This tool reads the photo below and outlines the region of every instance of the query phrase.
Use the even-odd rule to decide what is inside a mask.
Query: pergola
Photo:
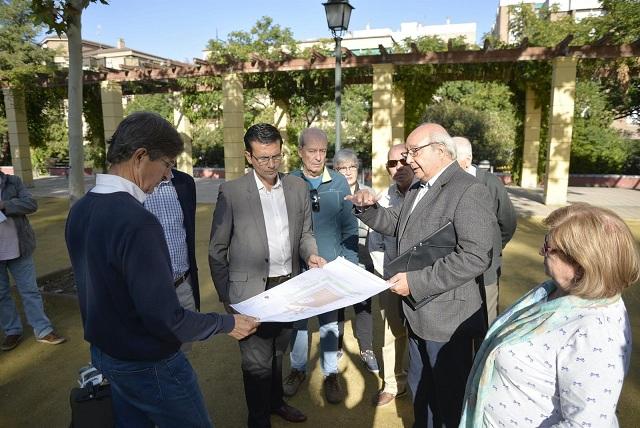
[[[574,110],[575,89],[577,62],[582,59],[612,59],[628,57],[640,57],[640,41],[621,45],[607,45],[605,41],[583,46],[569,46],[573,37],[569,36],[555,47],[531,47],[524,43],[517,48],[492,50],[487,44],[483,50],[451,50],[444,52],[421,52],[414,43],[410,53],[390,53],[380,45],[378,55],[357,56],[343,47],[342,68],[371,68],[371,77],[360,78],[357,83],[371,83],[373,87],[372,151],[373,187],[380,191],[390,183],[385,170],[386,156],[389,146],[404,142],[404,93],[394,82],[394,74],[398,67],[407,65],[516,63],[523,61],[549,61],[552,65],[551,88],[548,123],[549,140],[544,188],[544,202],[548,205],[562,205],[566,203]],[[147,84],[149,92],[179,90],[177,79],[211,76],[222,76],[224,153],[226,179],[232,179],[244,175],[243,114],[243,86],[241,75],[249,73],[266,73],[334,69],[335,57],[314,52],[310,59],[291,58],[284,54],[282,61],[270,61],[254,55],[250,61],[221,65],[199,60],[192,66],[85,72],[85,83],[100,83],[105,139],[110,137],[123,117],[122,98],[128,83],[133,82]],[[9,88],[3,88],[14,170],[29,186],[32,178],[24,98]],[[526,188],[538,187],[538,156],[540,140],[541,108],[536,103],[536,95],[531,87],[527,87],[526,92],[523,159],[521,185]],[[179,160],[179,168],[192,174],[189,122],[183,118],[177,126],[185,138],[187,149]],[[52,78],[42,84],[61,84]],[[209,86],[197,90],[213,90]],[[287,116],[282,110],[280,116]]]

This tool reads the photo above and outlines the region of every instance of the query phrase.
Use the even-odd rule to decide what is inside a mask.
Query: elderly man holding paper
[[[357,217],[379,233],[396,236],[399,254],[403,253],[450,222],[455,232],[455,244],[453,251],[416,270],[401,271],[390,278],[391,290],[405,298],[411,297],[417,305],[403,304],[403,311],[408,321],[410,360],[408,383],[413,396],[415,427],[457,426],[460,420],[465,384],[472,365],[474,339],[481,337],[486,329],[479,286],[475,279],[489,267],[493,242],[493,233],[498,225],[489,205],[490,197],[485,187],[456,164],[456,149],[451,138],[444,128],[436,124],[422,124],[408,136],[403,157],[419,181],[410,188],[401,207],[384,208],[376,203],[376,195],[364,190],[346,198],[353,202]],[[428,302],[418,308],[422,302]]]

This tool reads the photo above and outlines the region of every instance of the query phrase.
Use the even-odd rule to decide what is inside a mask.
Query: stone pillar
[[[392,64],[382,64],[378,65],[373,65],[373,79],[372,102],[373,106],[372,121],[373,125],[372,132],[372,187],[377,192],[382,191],[388,187],[390,182],[386,169],[387,153],[392,143],[393,133],[392,119],[393,115],[393,76],[394,68]]]
[[[192,128],[191,123],[187,116],[178,108],[174,108],[174,125],[179,133],[184,144],[184,151],[177,157],[177,169],[188,174],[193,176],[193,164],[192,141]],[[176,99],[180,99],[181,95],[178,91],[173,94]],[[182,106],[181,100],[178,105]]]
[[[288,141],[288,135],[287,128],[289,121],[289,115],[288,108],[285,102],[281,100],[275,100],[274,125],[279,131],[282,137],[283,143],[282,147],[283,161],[279,169],[283,172],[288,172],[289,168],[290,148],[297,146],[296,142],[292,142]]]
[[[405,113],[404,90],[398,87],[394,87],[392,101],[392,145],[403,144],[405,143]]]
[[[13,166],[15,175],[21,178],[25,186],[29,187],[33,187],[33,176],[32,165],[30,156],[29,137],[27,126],[27,119],[24,95],[9,88],[2,88],[9,136],[9,141]]]
[[[569,168],[574,110],[576,77],[577,59],[570,57],[560,57],[553,60],[552,84],[552,93],[549,117],[549,135],[550,139],[548,148],[544,197],[544,204],[549,205],[565,205],[567,200]]]
[[[536,98],[535,93],[529,86],[526,90],[525,116],[524,133],[524,140],[522,164],[521,187],[526,188],[536,188],[538,185],[538,176],[537,172],[538,166],[540,139],[541,111],[541,107],[536,105]]]
[[[111,138],[120,122],[122,121],[124,115],[123,110],[123,103],[122,88],[119,83],[108,81],[102,81],[100,84],[100,88],[102,108],[105,143]]]
[[[223,131],[225,174],[225,179],[228,181],[244,175],[245,168],[244,147],[243,139],[244,131],[244,126],[243,85],[240,76],[235,73],[224,74],[222,87],[223,95]]]

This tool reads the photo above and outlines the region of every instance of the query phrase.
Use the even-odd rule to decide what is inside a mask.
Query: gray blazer
[[[211,273],[220,301],[227,303],[238,303],[265,291],[269,270],[269,253],[266,229],[270,224],[270,220],[264,218],[260,198],[253,171],[235,180],[223,183],[220,187],[216,206],[214,211],[209,250],[209,262]],[[310,255],[318,253],[312,230],[310,200],[307,184],[300,178],[280,174],[284,192],[289,224],[289,235],[292,253],[292,275],[300,273],[300,260],[307,260]]]
[[[5,216],[13,218],[17,231],[20,256],[25,257],[30,255],[34,252],[36,245],[36,241],[35,234],[26,215],[36,212],[37,208],[37,203],[18,176],[5,174],[0,171],[0,193],[5,205],[3,212]]]
[[[481,308],[482,302],[477,279],[490,265],[494,235],[497,225],[487,188],[462,169],[454,162],[445,169],[428,192],[418,203],[414,211],[409,213],[419,190],[419,182],[410,188],[402,205],[397,207],[385,208],[376,205],[357,215],[369,226],[382,234],[396,236],[399,253],[403,252],[451,220],[456,231],[457,245],[454,252],[419,271],[407,272],[407,278],[412,296],[419,301],[426,297],[438,294],[436,298],[416,311],[403,303],[404,312],[413,332],[424,340],[447,342],[460,326]],[[482,325],[470,326],[464,328],[483,329]]]

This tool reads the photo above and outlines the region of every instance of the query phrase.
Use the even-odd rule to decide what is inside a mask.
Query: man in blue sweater
[[[358,228],[357,219],[351,214],[352,204],[343,198],[351,193],[347,181],[343,175],[325,167],[328,144],[327,134],[319,128],[306,128],[300,135],[298,151],[302,162],[302,168],[290,174],[303,178],[308,187],[312,211],[312,225],[320,256],[329,262],[341,256],[357,265]],[[340,403],[344,398],[344,393],[338,378],[338,310],[318,315],[322,368],[324,379],[324,390],[327,401],[333,404]],[[293,396],[306,377],[308,354],[308,340],[307,319],[293,323],[291,362],[292,368],[283,385],[285,395]]]
[[[253,333],[258,324],[254,319],[241,315],[202,314],[183,309],[177,299],[169,254],[162,227],[155,216],[143,207],[144,198],[169,174],[177,156],[183,149],[183,144],[177,132],[165,119],[153,113],[134,113],[121,122],[109,143],[107,159],[111,165],[108,174],[97,174],[95,187],[72,207],[67,222],[65,235],[78,290],[78,295],[86,340],[91,344],[92,362],[111,382],[114,413],[117,426],[151,427],[155,426],[212,427],[194,371],[180,349],[181,343],[206,339],[218,333],[227,333],[239,340]]]

